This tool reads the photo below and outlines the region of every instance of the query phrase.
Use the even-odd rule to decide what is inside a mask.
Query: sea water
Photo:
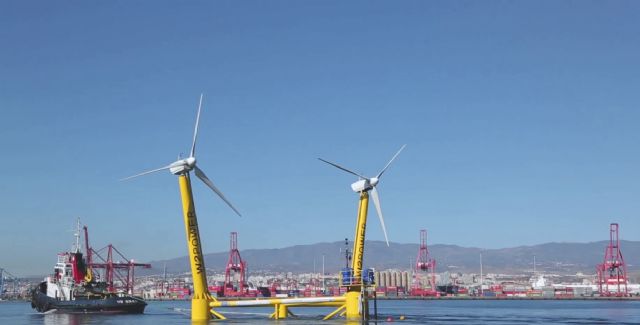
[[[378,300],[378,324],[464,324],[640,324],[640,301],[522,300]],[[91,324],[101,325],[114,324],[149,324],[191,324],[189,315],[190,301],[169,301],[157,302],[151,301],[142,315],[122,315],[37,313],[26,302],[0,302],[0,325],[19,324],[72,325]],[[252,308],[220,308],[216,310],[227,316],[230,324],[258,324],[271,323],[280,325],[297,324],[345,324],[345,320],[321,321],[322,317],[331,311],[331,308],[290,308],[296,317],[278,321],[268,320],[268,316],[273,310],[269,308]]]

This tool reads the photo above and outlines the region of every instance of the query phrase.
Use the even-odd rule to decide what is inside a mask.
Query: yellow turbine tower
[[[195,321],[208,321],[212,316],[221,319],[226,318],[209,307],[209,302],[218,302],[215,298],[211,296],[208,290],[205,267],[197,219],[192,192],[191,184],[190,171],[194,171],[195,175],[220,197],[236,214],[241,215],[238,211],[205,174],[201,169],[196,166],[195,150],[201,109],[203,97],[201,93],[199,102],[193,139],[190,155],[188,158],[178,160],[166,166],[148,171],[122,179],[125,180],[155,172],[168,169],[173,174],[178,176],[183,209],[184,222],[190,261],[194,289],[192,299],[191,319]]]
[[[370,191],[381,224],[387,246],[389,246],[388,238],[380,204],[379,196],[376,188],[381,177],[390,165],[405,147],[407,145],[403,145],[380,172],[374,177],[369,178],[361,175],[339,165],[320,158],[318,159],[339,169],[358,177],[359,180],[350,185],[354,192],[359,193],[359,203],[358,216],[354,240],[352,266],[351,264],[352,272],[351,280],[346,285],[343,278],[343,285],[347,286],[347,290],[345,303],[340,307],[325,317],[325,321],[337,315],[345,315],[347,319],[352,320],[361,318],[363,314],[363,286],[362,275],[365,237],[369,197]]]

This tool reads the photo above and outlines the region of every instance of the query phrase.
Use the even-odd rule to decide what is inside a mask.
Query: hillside
[[[484,249],[451,245],[433,245],[429,247],[430,252],[437,262],[437,271],[479,272],[479,256],[482,252],[485,273],[506,273],[531,271],[533,267],[533,258],[535,254],[537,269],[557,273],[594,273],[595,264],[602,262],[606,241],[587,243],[547,243],[538,245],[496,249]],[[282,272],[310,272],[315,270],[320,273],[322,266],[322,256],[325,256],[325,272],[334,272],[345,265],[344,242],[335,242],[294,246],[277,249],[253,249],[241,250],[241,256],[247,263],[250,271],[260,270]],[[367,241],[365,256],[365,266],[379,269],[398,268],[407,269],[415,259],[419,248],[418,244],[403,244],[391,243],[389,248],[382,241]],[[168,273],[179,273],[188,271],[188,260],[186,256],[172,259],[150,262],[153,266],[152,273],[160,273],[166,263]],[[638,270],[636,260],[640,253],[640,242],[632,241],[621,241],[621,247],[630,271]],[[205,254],[205,262],[208,269],[223,271],[228,258],[228,252]]]

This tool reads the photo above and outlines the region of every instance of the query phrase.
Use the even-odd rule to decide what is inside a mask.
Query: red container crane
[[[627,279],[627,270],[622,253],[620,249],[619,234],[619,225],[616,223],[610,223],[610,242],[605,251],[604,262],[596,267],[598,279],[598,285],[600,294],[604,296],[628,296]]]
[[[114,292],[121,291],[129,294],[133,294],[134,282],[134,272],[136,267],[151,268],[151,265],[146,263],[136,263],[132,260],[128,259],[111,244],[110,244],[99,250],[95,250],[89,246],[88,228],[84,225],[85,245],[87,266],[92,277],[100,276],[93,271],[102,268],[104,279],[100,279],[106,282],[108,292]],[[106,250],[107,257],[105,259],[101,254]],[[114,262],[114,253],[119,260]],[[100,262],[93,262],[97,259]]]
[[[233,296],[237,297],[240,296],[244,296],[248,294],[248,287],[246,283],[246,274],[247,266],[246,262],[242,260],[240,253],[237,247],[237,232],[231,232],[230,241],[230,248],[229,257],[225,271],[224,294],[225,297]]]
[[[420,247],[417,256],[413,277],[413,281],[411,291],[411,296],[437,296],[438,294],[436,287],[435,276],[436,260],[430,257],[427,245],[427,233],[424,229],[420,231]]]

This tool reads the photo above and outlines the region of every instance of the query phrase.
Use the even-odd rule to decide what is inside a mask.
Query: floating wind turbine
[[[368,178],[339,165],[320,158],[318,159],[339,169],[358,177],[360,179],[352,184],[351,185],[352,190],[359,193],[371,191],[374,203],[382,228],[387,246],[389,246],[388,238],[381,208],[379,196],[376,187],[378,184],[381,177],[391,164],[405,147],[407,145],[403,145],[380,172],[374,177]]]
[[[195,150],[198,132],[199,122],[203,98],[202,93],[200,97],[196,119],[195,127],[192,144],[189,157],[182,159],[180,159],[166,166],[143,172],[120,180],[126,180],[140,176],[168,169],[173,175],[179,175],[188,174],[192,169],[199,179],[219,196],[234,212],[240,216],[239,212],[224,195],[213,183],[199,167],[196,164]]]

